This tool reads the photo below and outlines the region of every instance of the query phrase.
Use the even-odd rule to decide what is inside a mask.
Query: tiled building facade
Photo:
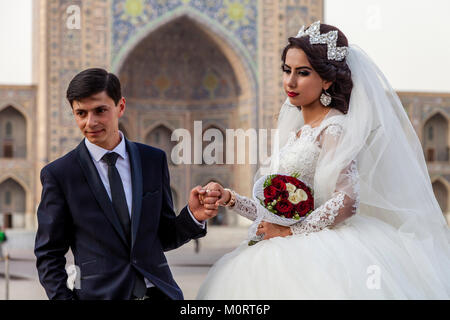
[[[13,212],[13,227],[31,229],[35,228],[35,214],[41,191],[39,172],[43,166],[73,149],[82,139],[73,119],[70,107],[65,98],[65,91],[71,78],[81,70],[91,67],[103,67],[118,75],[121,80],[127,104],[125,115],[121,120],[120,127],[129,139],[156,146],[170,153],[175,143],[169,140],[174,129],[185,128],[194,135],[194,121],[202,121],[201,130],[215,129],[225,135],[226,129],[272,128],[275,123],[275,116],[285,96],[281,90],[280,54],[288,36],[295,35],[299,27],[323,18],[323,2],[319,0],[210,0],[38,0],[34,9],[34,87],[6,86],[0,88],[0,212]],[[424,130],[433,131],[425,141],[430,157],[434,157],[429,165],[437,196],[445,212],[448,208],[449,186],[447,181],[448,145],[448,112],[450,116],[450,96],[406,93],[400,95],[422,140]],[[215,180],[244,194],[250,195],[256,165],[246,164],[231,165],[179,164],[170,161],[171,182],[175,205],[179,210],[186,202],[189,191],[193,186]],[[239,223],[237,215],[221,213],[214,223],[234,225]],[[199,148],[194,145],[191,156],[193,160]],[[73,21],[79,22],[80,28],[71,28]],[[225,151],[220,155],[226,158]]]

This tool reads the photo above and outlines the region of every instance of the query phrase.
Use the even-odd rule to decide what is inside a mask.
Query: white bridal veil
[[[318,207],[330,198],[335,189],[339,173],[356,158],[359,175],[360,191],[360,203],[357,214],[368,215],[386,222],[397,230],[406,249],[414,257],[425,252],[427,256],[417,257],[418,261],[429,261],[428,267],[447,280],[446,287],[450,293],[450,231],[434,194],[420,142],[397,95],[382,73],[369,57],[358,47],[351,44],[346,60],[352,73],[353,87],[350,100],[349,110],[343,122],[344,131],[337,144],[334,152],[329,152],[318,160],[314,180],[315,206]],[[283,146],[291,131],[298,131],[303,124],[303,118],[299,109],[293,106],[286,100],[281,110],[278,121],[279,137],[279,146]],[[270,173],[277,173],[278,157],[274,151],[270,166]],[[330,112],[327,118],[337,114]],[[417,250],[417,245],[421,246],[423,250]]]

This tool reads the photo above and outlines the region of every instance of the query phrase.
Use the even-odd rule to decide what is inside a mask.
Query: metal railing
[[[6,248],[5,247],[3,254],[4,255],[0,255],[0,262],[4,262],[5,264],[5,272],[4,270],[5,278],[5,300],[9,300],[9,290],[10,284],[9,265],[10,259],[9,254]],[[1,244],[0,246],[0,252],[2,249]]]

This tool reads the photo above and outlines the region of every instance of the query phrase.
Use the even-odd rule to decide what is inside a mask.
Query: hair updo
[[[345,58],[341,61],[329,60],[327,56],[328,44],[310,44],[309,34],[300,38],[292,37],[288,39],[289,43],[284,49],[282,55],[282,61],[285,63],[287,53],[290,48],[298,48],[304,51],[312,67],[319,75],[322,79],[333,82],[327,91],[331,96],[332,100],[329,106],[339,110],[345,114],[348,112],[350,96],[353,86],[350,69],[347,64]],[[320,24],[320,34],[327,33],[334,30],[338,31],[337,47],[348,46],[348,41],[345,35],[337,28],[333,26],[325,24]]]

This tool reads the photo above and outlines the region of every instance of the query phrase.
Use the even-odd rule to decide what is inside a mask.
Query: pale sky
[[[32,19],[31,0],[0,0],[0,42],[1,46],[0,55],[0,84],[31,84],[32,78]]]
[[[325,0],[325,22],[336,26],[344,32],[351,43],[356,44],[367,52],[383,72],[396,90],[407,91],[450,92],[450,0]]]
[[[356,44],[365,50],[375,61],[397,91],[450,92],[450,20],[447,16],[450,12],[450,0],[325,0],[325,11],[324,22],[337,26],[345,33],[350,42]],[[2,46],[0,53],[0,84],[30,84],[32,77],[31,65],[32,57],[32,42],[31,38],[32,26],[31,0],[0,0],[0,42]]]

